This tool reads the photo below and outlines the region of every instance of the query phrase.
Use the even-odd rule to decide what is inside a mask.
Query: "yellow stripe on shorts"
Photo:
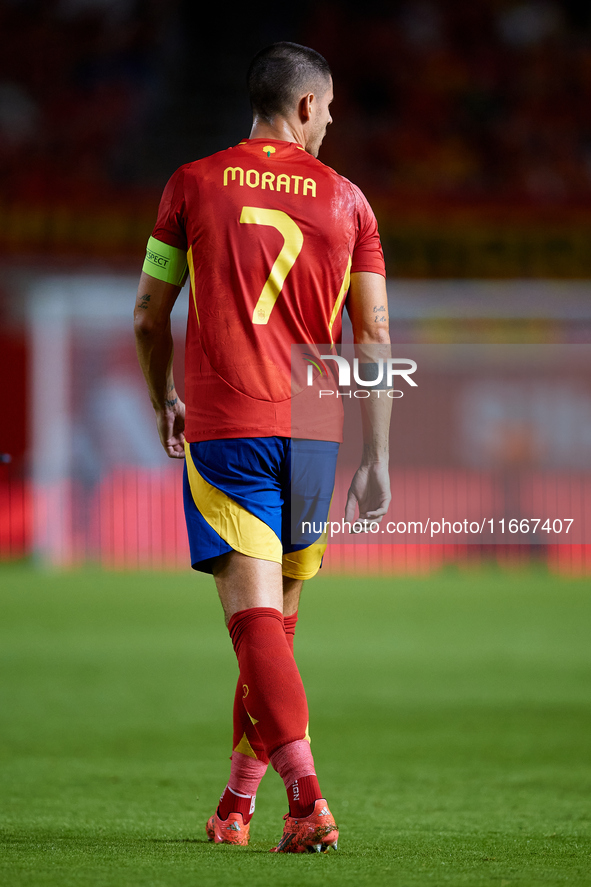
[[[185,442],[185,451],[188,477],[192,496],[196,506],[203,517],[216,533],[235,550],[245,555],[282,564],[282,545],[280,540],[267,524],[241,506],[220,490],[207,482],[199,473],[192,459],[189,442]]]
[[[317,542],[313,543],[305,549],[288,553],[283,555],[282,569],[283,575],[293,579],[306,580],[311,578],[316,575],[320,567],[322,559],[327,547],[327,531],[325,531]]]

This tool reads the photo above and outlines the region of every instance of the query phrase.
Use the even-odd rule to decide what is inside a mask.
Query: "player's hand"
[[[357,521],[362,521],[380,523],[388,509],[391,499],[389,472],[387,462],[372,462],[368,464],[362,464],[355,474],[348,492],[345,510],[345,520],[351,523],[355,522],[355,512],[357,506],[359,510]]]
[[[185,459],[184,447],[185,439],[184,433],[185,423],[185,404],[177,397],[176,402],[172,405],[168,406],[156,411],[156,418],[158,430],[161,442],[169,458],[178,459]]]

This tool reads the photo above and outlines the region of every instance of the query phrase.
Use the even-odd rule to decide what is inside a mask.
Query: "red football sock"
[[[239,611],[231,617],[228,627],[238,660],[243,688],[243,704],[263,744],[266,753],[269,757],[275,750],[287,744],[305,738],[308,720],[308,708],[303,685],[284,630],[283,615],[277,609],[260,607]]]
[[[269,759],[256,729],[247,713],[243,703],[244,692],[242,679],[239,674],[234,701],[233,716],[233,750],[257,759],[264,763],[268,763]],[[284,617],[284,629],[292,653],[295,631],[298,618],[297,610],[295,614]]]
[[[244,692],[244,683],[240,674],[239,676],[234,699],[233,718],[233,750],[255,759],[267,765],[269,761],[262,741],[244,706],[243,696]]]
[[[300,776],[300,778],[293,776],[293,772],[288,772],[286,776],[288,782],[286,786],[290,810],[290,814],[295,817],[304,817],[313,812],[315,801],[322,797],[314,769],[312,759],[312,771],[310,775]],[[284,617],[285,631],[292,653],[294,648],[294,638],[298,616],[297,610],[294,614]],[[294,763],[293,758],[290,760],[288,751],[287,767],[293,767]],[[309,741],[306,741],[307,749],[311,756]],[[280,755],[285,750],[280,749],[275,754]],[[302,746],[304,757],[306,754],[306,748]],[[297,763],[295,769],[299,769]]]
[[[292,817],[300,818],[310,815],[314,809],[315,801],[322,797],[315,771],[314,764],[309,742],[305,740],[289,743],[275,751],[271,756],[271,763],[283,780],[287,791],[290,813]]]
[[[284,629],[292,654],[294,650],[294,638],[298,616],[297,610],[294,614],[288,616],[284,616]]]
[[[231,758],[231,771],[229,780],[218,807],[218,814],[222,820],[226,820],[230,812],[242,813],[245,824],[249,822],[254,812],[257,791],[261,780],[267,770],[267,764],[251,758],[239,752],[234,751]]]

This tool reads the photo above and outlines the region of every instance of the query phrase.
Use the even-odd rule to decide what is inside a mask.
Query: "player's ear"
[[[313,93],[309,93],[301,98],[298,104],[298,111],[300,120],[304,123],[311,119],[313,106],[315,101],[315,97]]]

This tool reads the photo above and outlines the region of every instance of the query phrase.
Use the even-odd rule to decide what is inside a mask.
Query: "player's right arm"
[[[372,395],[359,401],[362,410],[363,452],[360,466],[355,474],[348,493],[344,520],[354,522],[356,506],[359,510],[359,519],[380,522],[387,511],[391,500],[389,473],[389,433],[392,403],[385,390],[370,390]],[[388,305],[385,279],[381,274],[369,272],[352,273],[347,304],[347,308],[352,324],[356,354],[361,365],[361,372],[367,378],[376,378],[373,368],[367,376],[363,370],[363,364],[376,364],[379,359],[387,359],[390,355],[390,346]]]
[[[172,309],[181,289],[180,285],[156,278],[142,270],[134,312],[134,328],[137,354],[156,416],[157,427],[162,445],[170,458],[184,459],[185,406],[176,393],[173,375],[173,343],[170,319]]]

